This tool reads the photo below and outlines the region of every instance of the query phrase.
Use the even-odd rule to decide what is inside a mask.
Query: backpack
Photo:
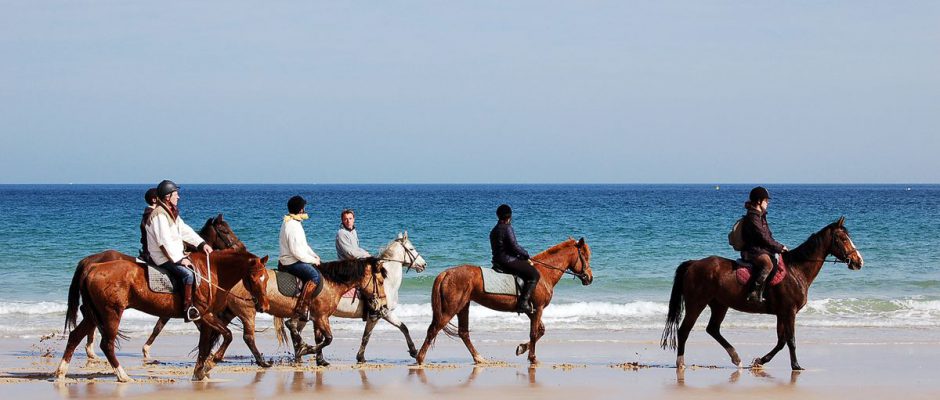
[[[735,251],[743,251],[745,244],[742,229],[742,222],[745,217],[742,217],[736,221],[732,227],[728,235],[728,242],[732,247]]]

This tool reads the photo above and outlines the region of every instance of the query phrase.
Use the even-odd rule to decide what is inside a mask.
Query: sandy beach
[[[522,357],[513,356],[514,347],[525,336],[521,332],[499,333],[473,332],[474,342],[492,364],[474,367],[460,340],[441,337],[429,354],[430,365],[415,367],[396,331],[383,331],[374,335],[367,354],[370,362],[360,366],[354,362],[359,337],[351,329],[341,333],[325,353],[332,366],[317,368],[309,357],[302,366],[291,365],[286,348],[278,349],[271,335],[259,333],[259,345],[277,365],[265,370],[254,366],[238,334],[226,361],[214,369],[208,382],[191,382],[195,335],[173,334],[159,338],[152,351],[156,361],[144,363],[139,352],[144,338],[136,336],[124,343],[118,357],[136,382],[116,383],[110,367],[104,361],[87,362],[82,352],[77,353],[65,382],[54,382],[51,377],[65,343],[58,336],[40,342],[34,339],[6,339],[0,342],[0,394],[7,399],[25,395],[32,399],[81,398],[192,398],[211,399],[319,396],[369,398],[393,396],[428,399],[444,394],[456,398],[622,398],[627,397],[654,398],[870,398],[903,397],[907,399],[940,398],[940,381],[936,380],[932,362],[940,355],[940,342],[934,330],[851,329],[804,329],[798,349],[801,363],[808,370],[797,373],[791,372],[785,349],[763,370],[733,368],[722,349],[700,329],[693,333],[686,356],[691,367],[680,373],[673,367],[674,355],[658,348],[656,330],[641,330],[626,332],[594,331],[550,331],[539,344],[540,366],[531,369]],[[747,329],[726,333],[745,359],[752,359],[768,351],[774,341],[772,330]]]

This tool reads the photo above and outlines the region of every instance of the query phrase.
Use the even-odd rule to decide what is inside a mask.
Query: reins
[[[200,274],[197,274],[200,280],[204,281],[208,284],[210,288],[209,293],[209,302],[211,305],[212,292],[211,288],[214,288],[224,292],[236,298],[247,301],[255,301],[255,298],[248,298],[237,295],[228,290],[221,287],[212,282],[211,277],[211,264],[209,264],[209,254],[206,254],[207,270],[208,279]]]
[[[573,276],[573,278],[584,279],[585,274],[583,273],[585,263],[582,252],[580,247],[576,246],[578,254],[579,261],[582,267],[580,273],[576,273],[572,271],[567,268],[562,268],[531,258],[529,259],[534,262],[542,265],[550,269],[560,271],[564,274],[569,274]]]

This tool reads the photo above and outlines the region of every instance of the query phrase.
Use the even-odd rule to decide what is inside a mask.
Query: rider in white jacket
[[[306,201],[300,196],[294,196],[288,202],[288,208],[289,214],[284,217],[279,236],[280,254],[278,260],[280,270],[288,272],[298,277],[304,283],[293,313],[301,319],[307,320],[309,298],[315,289],[321,282],[319,271],[314,266],[320,265],[320,258],[308,245],[306,237],[301,221],[308,219],[308,215],[305,210]]]

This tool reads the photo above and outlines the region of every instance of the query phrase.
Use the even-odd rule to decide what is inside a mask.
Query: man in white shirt
[[[305,233],[301,222],[309,218],[305,210],[306,200],[300,196],[293,196],[288,202],[288,215],[284,216],[279,236],[280,254],[278,260],[278,268],[298,277],[303,283],[300,295],[294,309],[294,314],[304,320],[308,320],[308,301],[314,290],[321,282],[319,271],[314,266],[320,265],[320,258],[308,245]]]
[[[213,250],[192,228],[185,223],[179,215],[178,203],[179,199],[179,187],[171,181],[165,179],[157,187],[157,203],[150,215],[146,226],[147,242],[147,247],[151,260],[156,264],[166,269],[183,283],[183,312],[186,322],[195,321],[201,318],[201,311],[194,306],[193,298],[198,295],[194,290],[194,280],[193,265],[190,259],[184,253],[184,241],[209,255]]]

